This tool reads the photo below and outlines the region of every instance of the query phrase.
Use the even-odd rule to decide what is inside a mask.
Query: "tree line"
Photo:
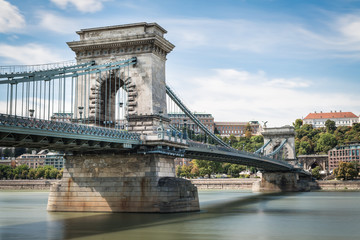
[[[296,155],[321,154],[319,153],[327,154],[329,150],[333,148],[338,145],[342,145],[351,143],[360,142],[360,123],[354,123],[353,126],[342,126],[336,127],[335,122],[331,120],[327,120],[325,123],[325,127],[321,128],[314,128],[309,124],[303,124],[303,121],[301,119],[297,119],[293,124],[296,133],[295,142]]]
[[[193,178],[202,177],[209,177],[213,174],[224,174],[230,177],[236,178],[241,177],[247,178],[251,176],[248,174],[239,174],[242,172],[248,170],[248,173],[256,173],[257,169],[253,167],[249,167],[237,164],[223,163],[211,161],[194,159],[190,163],[189,165],[181,165],[177,166],[176,171],[176,175],[179,177]],[[262,146],[264,141],[263,136],[251,136],[251,128],[246,131],[245,137],[235,137],[233,134],[228,137],[224,137],[221,139],[225,142],[230,144],[233,148],[249,152],[254,152]]]
[[[26,165],[22,165],[15,167],[0,164],[0,180],[26,179],[34,180],[37,179],[60,179],[62,178],[63,170],[59,170],[54,167],[49,165],[43,166],[41,166],[35,169],[34,168],[30,168]]]

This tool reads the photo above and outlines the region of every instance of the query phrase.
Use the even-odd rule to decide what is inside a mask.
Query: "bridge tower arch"
[[[86,87],[91,89],[90,94],[84,97],[90,100],[88,117],[93,123],[96,118],[101,121],[96,125],[101,125],[107,117],[111,122],[114,115],[115,108],[114,93],[115,88],[110,95],[104,96],[104,83],[111,82],[111,78],[121,77],[121,87],[125,87],[128,94],[128,102],[126,108],[129,125],[129,131],[134,131],[142,133],[148,133],[155,130],[160,121],[159,113],[166,114],[166,99],[165,66],[167,54],[172,51],[175,46],[163,37],[168,32],[156,23],[143,23],[128,24],[95,28],[83,29],[77,32],[80,37],[79,41],[67,42],[68,46],[75,52],[77,63],[82,63],[93,61],[98,65],[136,57],[137,61],[136,65],[125,68],[120,72],[116,71],[111,71],[100,75],[95,73],[91,75],[89,86],[84,86],[84,83],[79,83],[79,89],[78,94],[81,99],[84,93],[80,90]],[[146,122],[150,125],[145,129],[136,128],[139,122]],[[170,122],[166,119],[161,119],[163,123]],[[114,106],[104,106],[107,104],[114,104]],[[100,119],[95,115],[101,113]],[[119,88],[118,84],[112,86]],[[109,112],[104,110],[108,107]]]

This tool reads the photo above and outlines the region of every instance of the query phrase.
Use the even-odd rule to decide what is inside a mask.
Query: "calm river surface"
[[[360,239],[360,192],[312,192],[276,195],[262,195],[248,192],[230,191],[200,191],[199,194],[202,211],[197,213],[163,214],[138,214],[120,213],[116,214],[90,213],[50,213],[46,211],[48,192],[18,192],[0,191],[0,240],[15,239],[122,239],[161,240],[220,239],[293,240],[333,240]]]

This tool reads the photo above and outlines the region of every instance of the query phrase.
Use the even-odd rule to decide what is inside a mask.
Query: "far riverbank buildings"
[[[315,128],[325,127],[325,123],[328,119],[334,121],[336,126],[352,126],[354,122],[355,123],[359,123],[359,116],[358,116],[351,112],[346,112],[338,111],[340,112],[335,111],[331,111],[331,112],[310,113],[303,119],[303,123],[312,125]]]
[[[261,126],[258,121],[240,122],[214,122],[214,118],[211,114],[203,113],[193,113],[205,126],[211,132],[220,134],[221,137],[233,135],[238,137],[246,135],[245,134],[247,124],[251,127],[253,135],[259,135],[261,131]],[[185,127],[192,130],[197,134],[201,131],[197,125],[189,118],[183,113],[167,113],[171,121],[171,124],[179,129]]]
[[[339,146],[337,146],[329,151],[328,153],[329,169],[331,171],[336,168],[338,167],[340,162],[356,162],[360,163],[360,143],[356,143],[358,144],[351,144]]]

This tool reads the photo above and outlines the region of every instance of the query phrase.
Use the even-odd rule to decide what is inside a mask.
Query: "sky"
[[[360,115],[360,0],[236,0],[140,0],[134,1],[116,0],[0,0],[0,66],[11,65],[31,65],[72,60],[76,58],[65,42],[80,40],[76,33],[79,29],[143,22],[156,22],[169,32],[164,37],[176,46],[167,56],[166,81],[185,102],[192,111],[211,113],[216,121],[268,121],[267,126],[274,127],[290,125],[298,118],[304,118],[310,112],[348,111]]]

